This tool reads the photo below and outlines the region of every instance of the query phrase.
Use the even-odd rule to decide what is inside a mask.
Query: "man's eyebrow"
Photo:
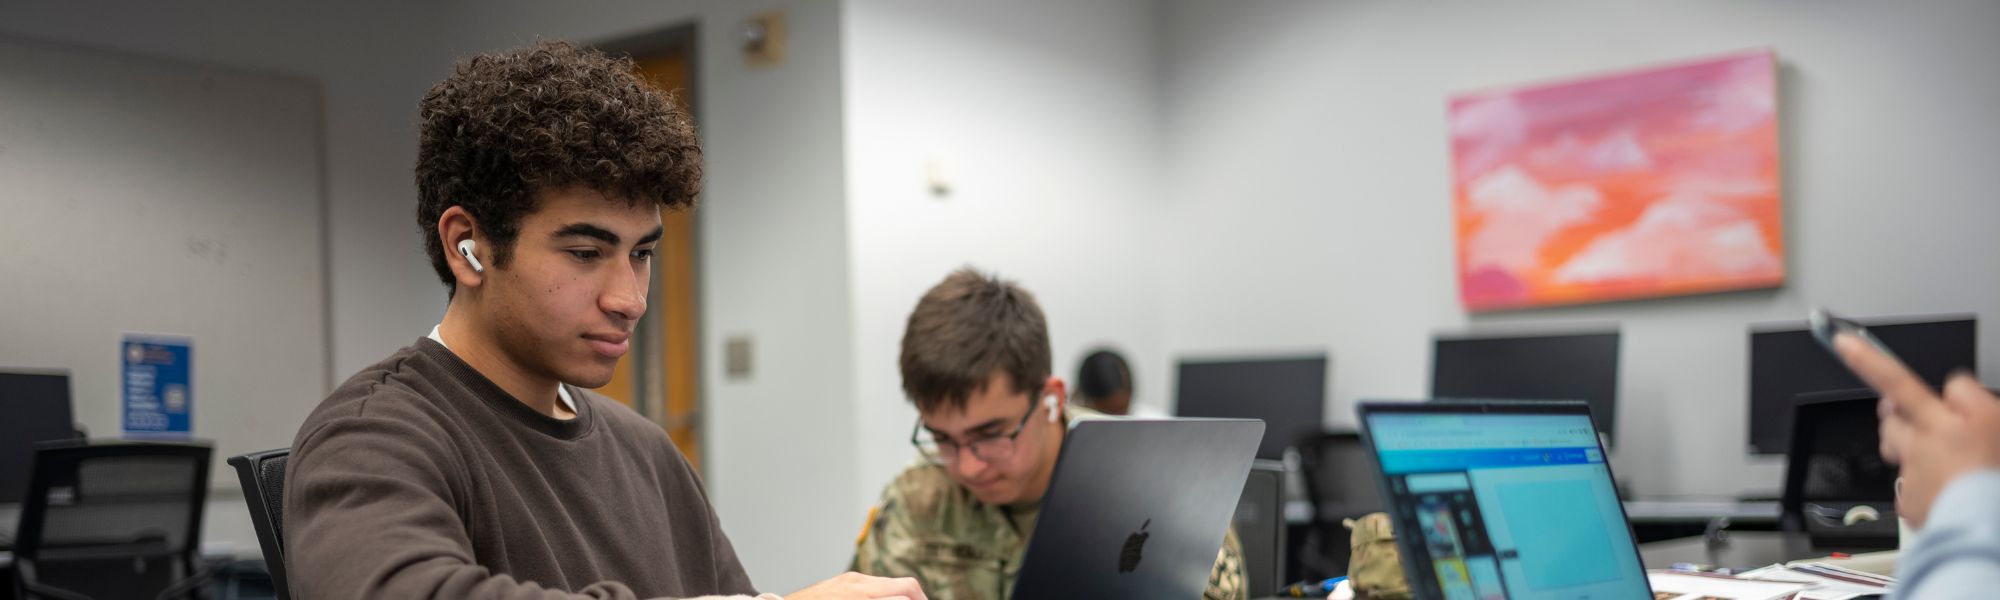
[[[553,237],[559,238],[568,237],[587,237],[597,239],[614,246],[618,245],[621,238],[616,233],[595,225],[584,223],[573,223],[564,226],[554,232]]]
[[[639,239],[636,245],[641,245],[641,246],[659,241],[663,236],[664,230],[663,226],[656,227],[653,231]]]
[[[1005,419],[999,418],[995,418],[965,430],[965,434],[972,434],[996,430],[1005,424]],[[950,437],[951,434],[926,426],[925,429],[930,432],[935,437]]]

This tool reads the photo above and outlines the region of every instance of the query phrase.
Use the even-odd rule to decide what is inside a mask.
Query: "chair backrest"
[[[1351,554],[1350,537],[1341,521],[1382,510],[1382,500],[1375,472],[1374,459],[1358,433],[1351,432],[1315,432],[1301,437],[1295,447],[1299,457],[1300,475],[1306,497],[1313,509],[1313,517],[1299,561],[1305,575],[1312,579],[1346,574]]]
[[[1818,544],[1844,548],[1895,547],[1894,483],[1899,471],[1881,457],[1877,405],[1880,395],[1868,388],[1799,394],[1794,400],[1791,438],[1785,484],[1781,498],[1781,518],[1787,529],[1809,532]],[[1881,519],[1849,526],[1842,523],[1845,512],[1857,505],[1868,505],[1877,511]]]
[[[126,442],[54,442],[37,449],[14,548],[17,590],[24,597],[152,598],[194,576],[198,566],[201,524],[208,486],[208,467],[213,450],[206,445]]]
[[[1321,432],[1304,436],[1295,447],[1299,455],[1301,474],[1307,499],[1312,503],[1317,518],[1323,518],[1337,523],[1339,519],[1356,517],[1382,510],[1382,501],[1372,456],[1356,432]]]
[[[1249,598],[1271,597],[1283,582],[1286,542],[1286,522],[1284,512],[1286,473],[1282,461],[1258,460],[1253,462],[1233,520],[1242,548]]]
[[[290,451],[288,447],[231,457],[228,462],[237,472],[250,514],[274,588],[280,600],[290,600],[283,544],[283,496],[286,466]]]

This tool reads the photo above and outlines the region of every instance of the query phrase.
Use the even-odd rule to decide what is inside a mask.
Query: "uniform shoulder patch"
[[[857,547],[864,543],[867,539],[872,530],[877,528],[875,525],[881,514],[881,505],[870,507],[869,512],[859,533],[855,541]]]

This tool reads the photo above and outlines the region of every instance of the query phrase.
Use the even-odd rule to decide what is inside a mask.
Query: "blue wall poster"
[[[123,428],[126,436],[184,438],[191,435],[193,398],[191,371],[191,339],[183,337],[126,334],[122,342],[123,380]]]

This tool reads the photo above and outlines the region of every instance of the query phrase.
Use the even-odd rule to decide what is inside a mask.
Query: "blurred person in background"
[[[1117,352],[1107,349],[1098,349],[1089,353],[1079,364],[1076,381],[1077,399],[1082,405],[1108,415],[1130,415],[1133,388],[1132,375],[1127,361]]]

